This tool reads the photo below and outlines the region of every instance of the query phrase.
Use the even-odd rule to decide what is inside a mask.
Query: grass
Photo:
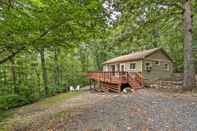
[[[57,118],[59,118],[66,115],[67,114],[72,112],[74,110],[71,108],[66,108],[66,109],[60,112],[56,113],[54,117]]]
[[[5,123],[3,122],[7,119],[6,118],[12,117],[14,113],[12,110],[5,111],[1,110],[0,111],[0,131],[5,131],[4,127]]]
[[[0,122],[1,122],[5,119],[12,116],[13,115],[13,111],[6,111],[0,110]]]
[[[49,107],[58,103],[62,102],[67,99],[77,96],[81,94],[81,92],[70,92],[68,93],[62,93],[56,96],[49,97],[41,100],[36,103],[37,104],[45,107]]]
[[[0,109],[0,131],[2,131],[4,126],[5,127],[8,124],[10,119],[14,119],[15,118],[15,114],[17,114],[17,110],[18,111],[22,109],[24,113],[26,112],[30,112],[35,113],[32,109],[32,107],[35,107],[41,109],[51,108],[49,107],[54,106],[60,103],[64,102],[64,101],[79,95],[83,93],[81,92],[70,92],[68,93],[62,93],[55,96],[50,97],[46,98],[43,99],[33,104],[25,105],[27,106],[18,107],[18,108],[5,111],[1,111]],[[71,109],[66,109],[63,111],[58,113],[55,117],[59,117],[62,116],[67,113],[71,112]]]

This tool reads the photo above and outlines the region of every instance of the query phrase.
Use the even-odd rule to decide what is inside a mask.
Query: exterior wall
[[[163,54],[162,51],[158,51],[148,57],[144,59],[143,64],[143,73],[145,80],[155,80],[170,79],[172,75],[173,71],[173,64],[166,55]],[[152,67],[151,71],[149,72],[145,69],[146,67],[146,63],[151,63]],[[169,70],[166,70],[165,68],[165,64],[168,64],[169,66]],[[156,64],[156,61],[160,62],[158,63],[160,64]]]
[[[103,68],[103,69],[104,72],[108,72],[109,70],[109,69],[108,65],[104,65]]]
[[[113,65],[110,64],[105,65],[103,67],[103,71],[106,72],[112,72],[112,67],[111,66]]]
[[[143,65],[142,67],[143,61],[141,60],[137,61],[125,62],[121,63],[114,64],[104,65],[103,67],[103,71],[112,71],[112,70],[111,66],[114,65],[115,65],[115,71],[121,71],[121,66],[124,65],[124,71],[129,72],[142,72],[143,70]],[[130,69],[130,65],[131,63],[135,63],[136,65],[136,69],[132,70]],[[120,65],[118,68],[118,64]]]
[[[143,64],[142,60],[138,60],[140,61],[135,61],[124,63],[125,65],[125,71],[130,72],[142,72],[142,62]],[[130,67],[131,62],[132,63],[135,63],[136,65],[136,69],[135,70],[131,70]]]

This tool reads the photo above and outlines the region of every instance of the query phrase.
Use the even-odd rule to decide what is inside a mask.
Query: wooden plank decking
[[[103,83],[104,86],[105,84],[105,90],[106,88],[109,89],[114,90],[115,88],[114,84],[115,85],[117,85],[117,89],[115,89],[119,91],[117,92],[119,92],[122,90],[120,89],[122,84],[127,84],[127,83],[134,89],[138,89],[143,87],[144,86],[143,79],[143,75],[142,77],[141,73],[133,72],[89,72],[85,75],[89,78],[93,80],[95,80]]]

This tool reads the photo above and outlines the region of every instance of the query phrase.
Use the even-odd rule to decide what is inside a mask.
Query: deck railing
[[[143,76],[141,72],[107,72],[98,71],[94,72],[90,72],[86,73],[86,77],[87,76],[91,79],[93,79],[99,81],[111,83],[124,83],[133,82],[135,81],[139,83],[139,84],[143,86]]]

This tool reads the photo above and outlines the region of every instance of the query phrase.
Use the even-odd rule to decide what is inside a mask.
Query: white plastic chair
[[[80,89],[80,85],[77,85],[76,90],[77,91],[81,90]]]
[[[70,86],[69,89],[72,93],[74,90],[75,90],[73,86]]]

